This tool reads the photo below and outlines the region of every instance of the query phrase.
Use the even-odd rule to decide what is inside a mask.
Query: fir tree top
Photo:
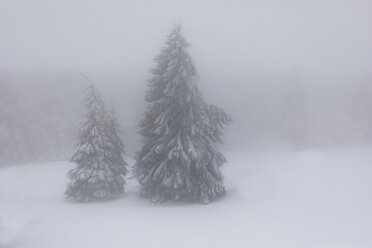
[[[104,155],[103,148],[108,142],[108,138],[105,134],[105,119],[106,113],[105,109],[104,104],[100,96],[92,85],[87,87],[87,94],[84,102],[87,110],[84,121],[81,124],[81,130],[80,130],[78,147],[76,151],[71,160],[73,162],[79,164],[83,162],[86,163],[90,163],[85,157],[89,157],[92,162],[102,161]]]

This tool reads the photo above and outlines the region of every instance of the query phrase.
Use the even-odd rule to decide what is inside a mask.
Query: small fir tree
[[[127,172],[126,163],[123,158],[124,146],[119,136],[119,127],[113,112],[107,112],[100,96],[93,86],[89,86],[85,102],[87,110],[86,118],[82,123],[79,137],[79,141],[77,149],[71,160],[78,165],[67,174],[70,180],[65,194],[68,199],[74,199],[80,201],[86,201],[110,199],[124,192],[125,179],[124,178]]]
[[[223,125],[232,120],[222,109],[206,104],[197,86],[197,73],[188,51],[189,45],[182,35],[180,26],[175,26],[167,39],[166,46],[155,59],[157,66],[151,71],[153,76],[149,81],[149,89],[146,96],[146,100],[149,105],[140,124],[141,132],[145,142],[141,150],[137,153],[134,171],[135,176],[141,185],[140,195],[151,198],[158,203],[168,200],[189,200],[206,203],[226,193],[220,168],[225,161],[225,156],[217,149],[217,144],[222,142],[221,138]]]

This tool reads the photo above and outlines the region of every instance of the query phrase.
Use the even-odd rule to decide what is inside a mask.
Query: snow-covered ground
[[[134,180],[129,180],[125,195],[119,199],[107,202],[91,203],[74,203],[64,200],[63,194],[66,184],[66,172],[74,166],[66,162],[18,166],[0,169],[0,247],[35,248],[134,248],[139,247],[184,248],[233,248],[238,247],[271,248],[345,248],[372,248],[372,147],[360,147],[355,149],[318,150],[294,152],[249,153],[237,152],[228,154],[229,163],[224,168],[228,193],[226,197],[208,205],[169,203],[158,205],[137,197],[138,186]]]

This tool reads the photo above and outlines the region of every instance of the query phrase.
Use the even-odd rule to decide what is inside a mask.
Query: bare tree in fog
[[[17,90],[17,85],[12,85],[11,83],[3,82],[1,83],[0,112],[1,119],[0,124],[0,151],[2,162],[20,162],[34,157],[38,147],[36,136],[37,134],[40,140],[43,138],[41,133],[37,133],[38,129],[31,120],[36,119],[40,119],[39,112],[35,111],[35,103],[29,102],[26,104],[17,100],[21,96]]]
[[[360,83],[358,88],[353,102],[352,109],[353,116],[358,124],[356,129],[357,135],[358,140],[364,142],[370,140],[372,137],[372,83],[366,82]]]
[[[292,75],[289,81],[286,86],[284,96],[282,100],[281,122],[280,129],[281,134],[283,138],[290,142],[295,146],[298,147],[304,144],[306,141],[306,94],[303,88],[297,75]]]
[[[70,161],[77,163],[77,167],[71,170],[68,174],[70,181],[65,194],[67,198],[83,201],[110,199],[124,192],[125,176],[127,172],[126,163],[123,158],[124,146],[118,134],[119,128],[114,113],[106,111],[104,104],[98,92],[90,85],[85,103],[88,110],[85,121],[82,123],[81,127],[78,148]]]
[[[141,195],[152,198],[157,202],[169,200],[189,200],[206,203],[225,194],[225,189],[220,168],[226,159],[216,146],[221,143],[222,127],[231,120],[224,111],[218,108],[209,106],[204,100],[197,86],[197,73],[188,51],[189,44],[182,35],[180,26],[175,26],[167,39],[166,46],[156,58],[157,66],[151,71],[153,76],[149,81],[149,88],[146,98],[149,106],[140,124],[142,134],[146,142],[136,156],[135,175],[141,185]]]
[[[4,82],[0,82],[0,164],[7,164],[26,163],[56,159],[65,159],[67,154],[71,154],[70,148],[75,134],[74,127],[78,117],[79,109],[77,105],[80,88],[79,84],[75,81],[70,82],[65,78],[59,79],[58,77],[27,75],[11,73],[5,74]]]
[[[6,112],[7,97],[9,96],[6,87],[7,84],[2,82],[1,84],[0,82],[0,164],[4,163],[6,154],[8,152],[6,147],[7,141],[9,134],[8,128],[6,124],[6,122],[8,118]]]

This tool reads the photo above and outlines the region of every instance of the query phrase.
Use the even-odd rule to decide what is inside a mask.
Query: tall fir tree
[[[141,150],[137,153],[134,171],[135,176],[141,185],[140,195],[154,199],[157,203],[169,200],[188,200],[206,203],[225,194],[225,189],[220,168],[225,161],[225,157],[218,149],[217,145],[222,142],[221,138],[223,126],[232,120],[222,109],[206,104],[197,86],[197,73],[188,51],[189,45],[182,35],[180,26],[175,26],[167,38],[166,46],[155,59],[157,65],[151,72],[153,76],[149,81],[149,89],[146,96],[148,107],[140,124],[141,132],[145,142]]]
[[[124,178],[127,173],[126,163],[123,158],[124,146],[122,141],[119,136],[119,127],[113,112],[107,112],[101,97],[92,85],[88,87],[85,104],[88,111],[81,127],[77,149],[71,160],[78,165],[67,174],[70,180],[65,194],[68,199],[72,199],[80,201],[87,201],[111,199],[124,192],[125,179]]]

